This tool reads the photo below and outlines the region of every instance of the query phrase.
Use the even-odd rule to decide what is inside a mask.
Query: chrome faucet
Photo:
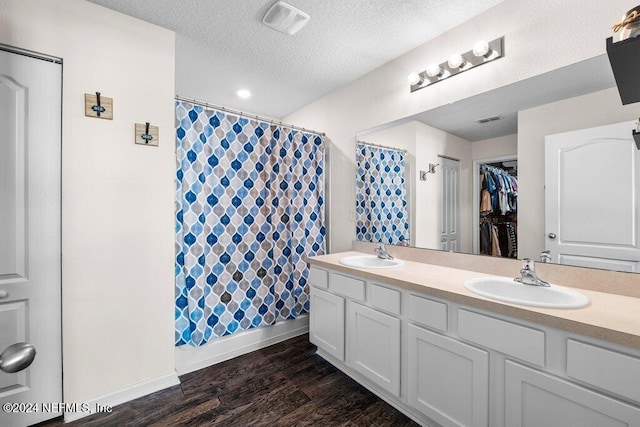
[[[546,251],[542,251],[540,255],[540,262],[544,263],[548,263],[552,261],[551,255],[549,250],[544,250]]]
[[[522,268],[520,271],[522,277],[515,278],[514,281],[519,282],[523,284],[535,286],[539,286],[550,287],[549,283],[540,279],[537,275],[535,271],[535,267],[534,263],[531,259],[525,258],[522,260],[523,264]]]
[[[386,259],[390,260],[395,259],[386,251],[386,247],[383,243],[379,243],[377,248],[374,249],[374,251],[380,259]]]

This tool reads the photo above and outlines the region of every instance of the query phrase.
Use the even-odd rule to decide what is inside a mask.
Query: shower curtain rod
[[[405,153],[407,153],[407,150],[394,147],[381,145],[367,142],[366,141],[356,140],[356,143],[375,147],[388,149]]]
[[[247,118],[255,119],[273,124],[277,124],[285,127],[322,136],[326,136],[324,132],[320,132],[293,125],[288,124],[272,119],[266,118],[256,115],[247,114],[241,111],[232,109],[203,101],[182,97],[176,94],[175,99],[181,101],[192,103],[208,108],[219,110]]]

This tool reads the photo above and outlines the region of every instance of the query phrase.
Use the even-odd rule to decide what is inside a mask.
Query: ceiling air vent
[[[483,124],[495,121],[501,120],[503,118],[500,116],[492,116],[494,117],[490,117],[476,120],[475,122],[481,124]]]
[[[294,7],[282,1],[277,1],[265,14],[262,20],[264,24],[274,29],[287,34],[292,35],[298,31],[309,21],[310,17],[309,15]]]

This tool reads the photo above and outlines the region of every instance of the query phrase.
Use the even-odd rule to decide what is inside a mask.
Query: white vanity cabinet
[[[489,421],[489,355],[487,351],[468,345],[409,323],[408,328],[408,400],[410,405],[444,426],[487,426]]]
[[[619,401],[567,381],[511,361],[505,361],[505,403],[506,425],[510,427],[566,427],[570,426],[583,427],[616,427],[621,426],[640,427],[640,408]],[[594,370],[599,369],[594,366]]]
[[[347,338],[349,350],[349,366],[395,396],[400,396],[400,355],[401,345],[400,326],[401,322],[399,318],[386,314],[350,300],[348,304],[348,329]]]
[[[310,293],[311,299],[310,304],[312,308],[310,312],[309,327],[309,336],[311,342],[332,356],[341,361],[344,361],[345,309],[345,299],[341,297],[322,290],[316,289],[312,287]]]
[[[527,427],[640,426],[640,350],[501,314],[430,295],[427,287],[424,291],[385,284],[383,280],[371,280],[360,277],[357,269],[349,273],[311,266],[310,340],[318,346],[318,354],[420,424],[430,426],[456,426]]]

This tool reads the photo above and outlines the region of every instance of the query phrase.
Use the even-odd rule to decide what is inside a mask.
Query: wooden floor
[[[304,335],[180,377],[181,384],[153,394],[115,407],[112,413],[91,416],[63,426],[247,426],[251,425],[288,426],[412,426],[417,425],[412,421],[315,354],[315,346],[308,342],[308,335]],[[48,427],[64,425],[59,421],[42,424]]]

